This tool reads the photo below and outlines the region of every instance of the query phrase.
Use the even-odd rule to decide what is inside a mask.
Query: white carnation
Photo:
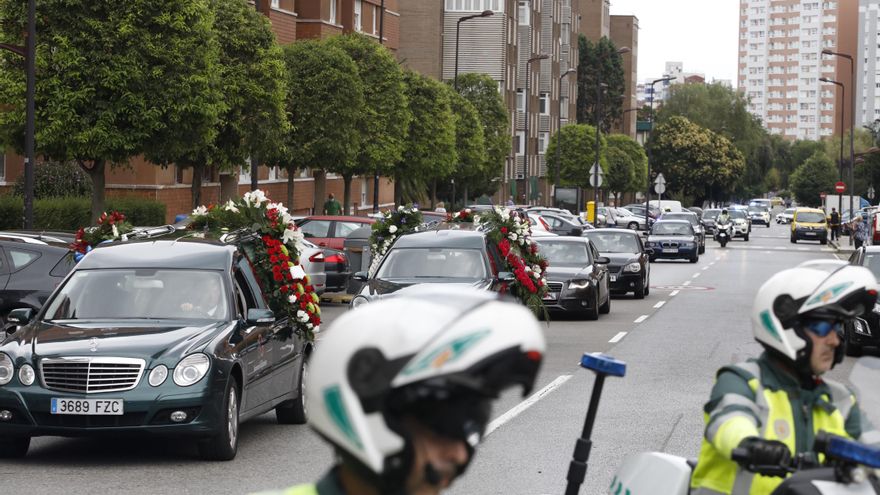
[[[298,310],[296,314],[296,318],[298,322],[304,323],[308,322],[309,318],[308,313],[302,310]]]
[[[199,206],[192,211],[192,216],[198,216],[205,215],[209,212],[205,206]]]
[[[117,227],[115,223],[111,225],[111,226],[114,239],[119,238],[119,232]]]
[[[245,203],[249,206],[259,206],[263,203],[268,201],[268,199],[263,191],[259,189],[251,191],[244,194],[243,199]]]
[[[516,233],[511,233],[509,236],[510,240],[513,241],[517,241],[518,237]]]
[[[398,229],[397,226],[393,225],[392,224],[389,228],[389,232],[392,234],[396,233]]]
[[[301,231],[291,227],[286,228],[282,235],[282,241],[284,244],[288,244],[292,241],[297,246],[300,244],[304,237]]]
[[[234,201],[230,199],[224,206],[224,210],[228,211],[232,211],[234,213],[239,213],[239,209],[235,206]]]

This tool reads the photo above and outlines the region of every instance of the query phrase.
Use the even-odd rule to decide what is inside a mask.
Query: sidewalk
[[[839,253],[837,254],[849,255],[855,251],[855,247],[849,243],[850,239],[848,236],[842,236],[844,237],[837,240],[829,240],[829,245]]]

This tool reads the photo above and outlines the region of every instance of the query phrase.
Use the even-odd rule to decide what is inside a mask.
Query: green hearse
[[[304,423],[306,419],[301,380],[312,343],[293,329],[286,318],[276,320],[265,299],[250,262],[235,246],[212,241],[186,239],[175,241],[124,242],[97,247],[84,257],[63,281],[38,313],[30,309],[13,311],[8,320],[21,327],[0,343],[0,458],[25,456],[32,436],[77,436],[141,433],[190,437],[199,443],[201,456],[207,459],[230,460],[237,454],[239,422],[275,409],[279,423]]]

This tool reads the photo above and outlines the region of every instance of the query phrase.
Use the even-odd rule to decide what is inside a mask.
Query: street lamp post
[[[380,169],[378,165],[374,173],[373,190],[373,213],[378,213],[379,209],[379,198],[380,176]],[[385,6],[385,0],[381,0],[380,10],[379,31],[379,44],[384,45],[384,28]]]
[[[602,81],[602,74],[601,67],[596,72],[597,76],[596,95],[597,99],[596,104],[596,127],[595,154],[594,168],[593,172],[594,178],[593,186],[594,192],[594,208],[598,208],[599,200],[599,178],[600,156],[599,157],[600,143],[601,111],[601,87],[606,86]],[[615,52],[618,56],[632,51],[629,47],[621,47]],[[605,59],[600,56],[599,60],[600,62]]]
[[[838,86],[841,90],[841,126],[845,118],[845,85],[842,83],[829,78],[821,77],[820,81]],[[839,180],[843,181],[843,166],[844,160],[843,158],[844,134],[841,128],[840,141],[839,164]],[[838,214],[842,216],[842,196],[838,194]]]
[[[649,222],[649,217],[651,190],[652,183],[651,178],[651,156],[650,147],[647,147],[648,151],[647,182],[645,213],[646,229],[648,228]],[[655,94],[654,87],[657,83],[670,81],[676,79],[673,77],[667,77],[652,81],[651,86],[650,106],[649,117],[649,138],[653,131],[653,105]]]
[[[562,103],[561,96],[561,85],[564,78],[570,74],[578,72],[575,68],[570,68],[560,75],[558,89],[558,116],[556,151],[556,157],[554,185],[553,206],[556,207],[558,198],[557,193],[560,180],[560,172],[561,150],[562,145],[561,126],[562,119],[561,114]]]
[[[529,200],[529,187],[530,157],[529,153],[530,149],[529,144],[530,140],[529,131],[529,124],[530,118],[529,111],[530,89],[530,81],[531,79],[530,64],[535,61],[547,59],[551,56],[548,54],[542,54],[529,58],[526,63],[526,83],[525,100],[524,104],[525,108],[525,162],[524,171],[525,185],[524,189],[527,203]]]
[[[460,27],[461,23],[475,18],[488,17],[494,15],[493,10],[485,10],[478,14],[470,15],[459,18],[456,23],[455,59],[454,72],[454,79],[453,83],[456,90],[458,90],[458,82],[459,52],[459,41]]]
[[[855,114],[856,112],[855,89],[855,69],[854,60],[852,56],[848,54],[825,49],[820,52],[824,55],[831,55],[847,59],[849,61],[851,70],[851,116],[852,122],[850,136],[850,166],[849,185],[848,189],[850,194],[850,216],[852,217],[853,213],[854,169],[855,152],[854,151],[854,134],[856,118]],[[844,133],[844,122],[841,120],[841,133]]]

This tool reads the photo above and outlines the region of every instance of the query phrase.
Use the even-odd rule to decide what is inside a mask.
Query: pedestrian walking
[[[324,204],[324,214],[329,215],[340,215],[342,210],[341,205],[335,198],[334,194],[330,193],[327,200]]]
[[[857,249],[866,244],[869,236],[867,223],[861,215],[857,215],[853,221],[851,229],[856,249]]]
[[[829,217],[829,224],[831,232],[831,240],[838,240],[839,236],[840,222],[840,214],[836,210],[836,208],[832,208],[832,211]]]

